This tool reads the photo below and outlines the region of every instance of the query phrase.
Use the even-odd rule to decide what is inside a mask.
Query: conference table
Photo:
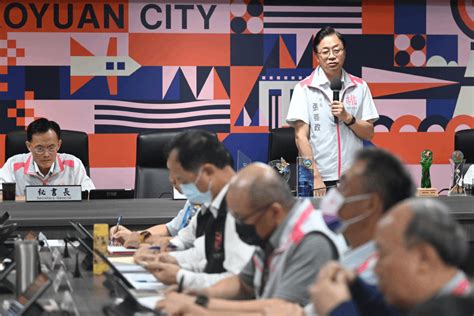
[[[124,225],[133,229],[141,229],[156,224],[165,223],[175,216],[186,202],[182,200],[158,199],[130,199],[128,200],[93,200],[77,202],[40,202],[4,201],[0,203],[0,212],[8,211],[11,216],[10,221],[18,223],[19,231],[22,235],[31,230],[37,232],[42,231],[48,238],[53,239],[63,238],[68,234],[75,233],[70,223],[71,220],[77,220],[91,230],[93,223],[106,223],[112,225],[116,224],[117,216],[122,215]],[[103,305],[110,304],[113,300],[103,285],[104,277],[92,276],[91,272],[83,272],[83,278],[77,279],[71,279],[74,290],[73,296],[80,313],[84,315],[92,315],[101,314]],[[453,216],[462,224],[469,236],[470,242],[474,244],[474,196],[456,196],[454,197],[437,197],[450,207]],[[321,200],[316,198],[311,200],[317,208]],[[0,296],[0,301],[14,296],[4,294]]]
[[[122,224],[135,230],[147,228],[153,225],[165,223],[172,219],[184,205],[185,200],[156,199],[132,199],[110,200],[88,200],[77,202],[40,202],[4,201],[0,203],[0,212],[8,211],[11,216],[10,221],[18,223],[18,231],[22,234],[28,231],[42,231],[48,238],[57,239],[63,238],[69,233],[75,232],[70,224],[70,220],[77,220],[89,229],[95,223],[105,223],[115,226],[118,216],[123,215]],[[437,198],[449,206],[454,217],[461,223],[468,234],[470,242],[474,242],[474,196],[442,196]],[[317,208],[320,202],[321,198],[315,198],[311,200]]]

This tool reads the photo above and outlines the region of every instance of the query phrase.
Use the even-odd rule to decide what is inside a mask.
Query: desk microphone
[[[342,83],[340,79],[336,77],[330,81],[330,89],[333,90],[333,101],[339,101],[339,93],[342,88]],[[334,121],[336,125],[337,123],[338,125],[339,121],[338,117],[334,116]]]

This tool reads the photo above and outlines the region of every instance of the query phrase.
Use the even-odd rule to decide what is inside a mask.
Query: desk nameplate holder
[[[50,186],[26,186],[25,192],[25,196],[26,202],[41,202],[64,201],[82,201],[82,189],[80,185],[52,185]]]

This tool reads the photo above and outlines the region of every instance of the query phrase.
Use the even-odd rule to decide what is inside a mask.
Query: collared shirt
[[[330,82],[322,69],[318,66],[311,75],[297,84],[293,92],[286,120],[288,124],[293,125],[297,121],[301,120],[310,126],[310,141],[315,161],[323,180],[328,181],[338,180],[341,174],[351,165],[355,152],[363,146],[362,140],[349,128],[340,119],[338,125],[334,121],[334,117],[331,112],[330,104],[333,100],[333,93],[330,87]],[[353,76],[342,70],[342,78],[343,88],[340,93],[340,98],[344,105],[346,111],[358,119],[366,121],[378,119],[378,114],[368,86],[362,79]]]
[[[33,163],[34,169],[37,175],[42,176],[40,177],[45,178],[52,175],[55,168],[55,163],[54,161],[50,168],[47,174],[45,175],[43,174],[39,168],[38,164],[33,159]]]
[[[326,226],[320,213],[317,213],[307,199],[296,203],[287,216],[271,235],[269,242],[274,251],[270,256],[269,262],[263,249],[257,248],[255,254],[239,275],[241,282],[255,291],[256,297],[261,298],[279,298],[291,302],[297,303],[303,306],[308,303],[309,297],[307,289],[313,282],[320,268],[330,260],[335,259],[336,242],[335,238]],[[269,269],[267,281],[262,285],[264,271],[267,264]]]
[[[376,249],[375,242],[371,240],[356,248],[346,251],[343,255],[340,260],[341,265],[346,269],[353,270],[357,272],[359,277],[365,282],[370,285],[378,286],[378,279],[376,275],[374,270],[376,262]],[[314,305],[312,303],[308,303],[304,308],[306,316],[313,316],[317,315],[314,309]]]
[[[82,190],[88,190],[95,189],[93,182],[87,175],[81,160],[70,154],[58,153],[54,162],[52,168],[48,174],[43,176],[37,173],[38,169],[34,162],[31,152],[26,154],[19,154],[9,158],[0,170],[0,183],[7,182],[16,182],[16,195],[24,195],[26,185],[81,185]]]
[[[180,230],[181,230],[189,225],[191,219],[200,207],[192,204],[188,200],[183,207],[173,219],[166,224],[167,229],[171,237],[172,236],[176,236]]]
[[[443,286],[440,290],[436,296],[439,297],[439,296],[448,295],[454,295],[461,296],[469,294],[471,291],[471,286],[464,272],[460,270],[459,270],[454,277]]]
[[[239,273],[251,258],[256,248],[243,242],[239,237],[236,231],[235,224],[235,218],[228,212],[226,218],[224,236],[224,245],[225,259],[223,265],[226,272],[213,274],[203,273],[204,268],[206,265],[205,240],[205,236],[196,239],[194,243],[194,247],[183,251],[171,252],[170,255],[174,256],[182,268],[177,274],[177,283],[184,277],[184,282],[183,284],[185,288],[199,289],[208,287],[229,276],[234,275]],[[227,193],[228,185],[225,185],[211,203],[208,208],[200,210],[205,212],[209,210],[216,219],[220,206]]]

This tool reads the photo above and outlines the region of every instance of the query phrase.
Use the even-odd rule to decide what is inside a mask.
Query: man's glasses
[[[324,58],[328,58],[332,51],[332,54],[336,57],[337,57],[342,54],[342,53],[344,50],[345,49],[340,47],[336,47],[331,50],[332,49],[323,49],[322,51],[318,52],[319,55]]]
[[[238,215],[233,211],[230,208],[229,210],[232,215],[235,219],[235,222],[238,224],[245,224],[245,223],[249,218],[253,217],[258,214],[261,214],[255,222],[258,222],[263,215],[270,206],[271,204],[268,205],[264,207],[263,207],[262,207],[255,211],[242,217]]]
[[[40,146],[36,147],[33,148],[33,151],[37,154],[41,155],[46,153],[47,152],[51,154],[56,153],[58,149],[58,146],[54,145],[50,146],[49,146],[46,148]]]

